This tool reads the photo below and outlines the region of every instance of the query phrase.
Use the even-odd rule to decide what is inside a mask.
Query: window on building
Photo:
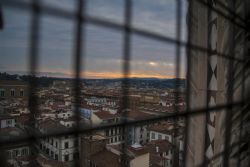
[[[46,154],[50,155],[49,154],[49,149],[47,147],[46,152]]]
[[[118,133],[121,134],[121,130],[122,130],[119,126]]]
[[[158,136],[159,141],[160,140],[162,140],[162,135],[160,133]]]
[[[64,160],[65,162],[69,161],[69,155],[67,154],[65,155],[64,156]]]
[[[75,160],[78,160],[79,158],[79,153],[75,152],[73,155],[73,159]]]
[[[12,152],[11,151],[7,151],[7,158],[10,159],[12,158]]]
[[[22,149],[22,154],[21,152],[22,156],[27,155],[28,155],[28,151],[27,148],[23,148],[25,149]]]
[[[74,142],[74,147],[78,147],[78,141],[77,138]]]
[[[0,97],[4,97],[5,95],[5,90],[0,90]]]
[[[19,149],[15,150],[15,156],[18,156],[19,154],[19,150],[17,150]]]
[[[55,145],[56,149],[58,146],[58,142],[56,140]]]
[[[15,90],[13,89],[11,89],[10,94],[10,96],[15,96]]]
[[[107,137],[108,135],[109,137],[109,130],[106,129],[105,132]]]
[[[54,160],[54,152],[52,150],[50,153],[50,155]]]
[[[151,133],[151,139],[155,139],[155,133]]]
[[[12,124],[12,120],[7,120],[7,125],[8,125]]]
[[[53,145],[54,141],[55,140],[51,139],[51,145]]]
[[[55,160],[58,160],[58,154],[55,154]]]
[[[65,142],[64,144],[64,148],[68,148],[69,147],[68,142]]]
[[[22,90],[20,90],[20,96],[23,97],[24,95],[24,91]]]

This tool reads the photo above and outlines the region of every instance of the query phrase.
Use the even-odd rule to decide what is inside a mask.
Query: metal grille
[[[159,34],[134,27],[131,25],[133,0],[125,0],[124,13],[125,23],[121,24],[114,22],[86,15],[86,7],[85,0],[76,0],[77,4],[77,10],[72,12],[52,6],[42,4],[41,0],[34,0],[30,3],[26,1],[16,0],[3,0],[2,3],[3,8],[11,8],[17,10],[29,11],[32,17],[30,31],[29,70],[31,75],[36,75],[37,71],[41,33],[40,34],[41,20],[41,16],[46,15],[50,17],[61,18],[73,20],[75,24],[74,39],[74,56],[71,58],[74,59],[74,87],[75,111],[78,116],[78,125],[74,130],[61,132],[56,132],[52,134],[44,135],[39,135],[32,133],[23,138],[6,141],[0,144],[10,146],[13,144],[24,141],[29,141],[31,145],[39,138],[51,136],[78,135],[115,126],[123,127],[131,125],[142,124],[147,124],[162,121],[168,119],[172,119],[176,120],[181,117],[187,120],[192,117],[205,114],[207,115],[207,122],[210,112],[218,113],[226,110],[225,133],[225,150],[209,159],[206,158],[204,149],[204,162],[199,166],[205,166],[218,157],[223,157],[223,166],[229,166],[230,150],[235,147],[239,147],[245,141],[240,138],[238,143],[230,144],[230,138],[232,126],[233,112],[236,107],[245,112],[248,112],[249,99],[244,97],[239,101],[234,101],[233,98],[235,76],[234,71],[235,63],[241,63],[243,67],[240,75],[242,75],[242,94],[244,94],[245,88],[245,81],[248,62],[248,56],[246,51],[243,58],[235,57],[234,52],[235,40],[232,38],[231,53],[216,52],[216,57],[220,57],[229,62],[229,80],[227,94],[227,103],[210,107],[207,100],[207,106],[202,108],[194,109],[190,106],[190,80],[191,75],[190,64],[191,63],[190,56],[194,50],[210,57],[215,53],[210,46],[204,48],[191,42],[193,34],[191,28],[192,20],[192,16],[187,15],[188,29],[188,42],[181,40],[182,17],[182,0],[176,0],[176,37],[172,38]],[[81,63],[85,54],[84,50],[85,40],[85,31],[86,24],[89,24],[110,29],[119,30],[123,32],[123,68],[122,93],[123,93],[122,108],[125,109],[128,104],[128,94],[129,80],[131,53],[131,35],[134,34],[165,43],[175,45],[176,49],[175,62],[176,67],[175,72],[177,78],[180,78],[181,58],[180,52],[182,47],[185,47],[187,51],[187,75],[186,100],[187,106],[185,112],[178,112],[177,107],[175,113],[168,114],[148,119],[132,121],[125,121],[113,124],[108,124],[100,126],[90,127],[82,127],[79,123],[80,118],[79,114],[80,100],[81,78],[80,73],[82,68]],[[249,29],[247,19],[242,17],[236,13],[234,6],[236,2],[232,2],[230,8],[219,1],[215,1],[218,7],[215,8],[212,1],[198,0],[188,0],[189,9],[192,9],[193,3],[197,3],[210,11],[229,21],[231,26],[242,29],[245,35],[249,33]],[[37,81],[35,77],[30,80],[29,108],[34,116],[38,103],[35,94],[36,93]],[[186,160],[189,122],[186,120],[185,133],[185,142],[183,158],[183,166],[186,166]],[[179,86],[180,79],[176,79],[176,93],[180,89]],[[240,128],[242,128],[243,116],[241,112]],[[246,50],[247,39],[244,42],[244,50]],[[30,122],[35,122],[34,117],[32,117]],[[208,88],[207,97],[211,93]],[[207,144],[208,137],[206,135],[205,139]],[[178,93],[175,100],[178,101]],[[240,163],[240,154],[239,157],[238,166]],[[5,27],[2,23],[0,27]],[[4,19],[0,22],[4,23]],[[178,156],[176,152],[174,155]]]

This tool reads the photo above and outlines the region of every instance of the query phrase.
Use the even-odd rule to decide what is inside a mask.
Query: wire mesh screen
[[[138,146],[131,142],[130,130],[134,127],[140,127],[141,133],[144,128],[151,129],[164,122],[171,122],[171,156],[166,158],[165,154],[160,156],[163,160],[155,160],[159,166],[247,166],[250,162],[249,153],[250,149],[249,138],[249,99],[248,94],[249,68],[249,2],[245,1],[203,0],[175,0],[171,10],[174,15],[174,34],[165,35],[154,30],[161,25],[153,25],[153,29],[149,30],[144,25],[140,27],[133,25],[136,14],[134,7],[136,0],[122,0],[121,14],[122,22],[116,21],[98,16],[88,14],[90,0],[73,0],[75,6],[69,10],[49,3],[45,3],[41,0],[28,1],[24,0],[3,0],[0,4],[0,23],[1,33],[5,31],[7,22],[4,9],[25,12],[31,20],[22,20],[27,23],[28,49],[28,107],[31,113],[28,121],[29,127],[24,135],[1,139],[1,149],[10,150],[20,146],[28,146],[32,155],[29,159],[31,166],[46,165],[49,160],[43,160],[49,157],[41,157],[41,152],[53,157],[51,164],[69,160],[69,154],[75,157],[75,161],[70,166],[100,166],[96,161],[97,154],[93,157],[89,154],[91,142],[97,141],[108,142],[104,139],[98,138],[93,134],[101,131],[105,133],[122,133],[118,140],[123,140],[118,152],[119,166],[145,166],[144,160],[132,163],[131,154],[136,157],[145,153],[137,147],[150,147],[149,141],[142,141],[142,145]],[[73,65],[72,76],[69,80],[72,94],[72,109],[75,115],[74,119],[75,125],[71,128],[66,128],[56,125],[56,129],[43,129],[38,114],[42,109],[46,113],[40,101],[41,92],[49,93],[39,87],[39,66],[42,59],[41,52],[47,52],[42,50],[42,45],[47,44],[43,33],[53,22],[43,22],[44,17],[51,18],[55,21],[63,20],[72,26],[68,32],[70,36],[70,43],[73,54],[69,58]],[[139,107],[130,94],[133,83],[131,79],[134,46],[135,36],[145,39],[156,41],[155,47],[160,47],[161,44],[174,46],[173,93],[173,107],[172,112],[164,112],[152,115],[143,117],[141,113],[133,120],[129,109]],[[118,93],[99,95],[91,91],[83,91],[89,80],[83,78],[83,73],[87,71],[88,65],[88,49],[92,42],[87,33],[90,26],[119,32],[120,34],[116,41],[119,45],[122,57],[121,59],[120,88]],[[118,114],[121,119],[117,120],[112,114],[98,116],[105,118],[114,120],[97,125],[82,119],[83,115],[89,118],[94,116],[87,110],[83,110],[83,99],[91,96],[100,97],[108,97],[119,103]],[[65,156],[62,161],[53,149],[46,148],[44,143],[57,143],[57,139],[64,139],[67,144],[61,143],[65,149],[70,147],[67,139],[73,136],[77,150],[70,153],[61,153]],[[112,162],[105,159],[115,159],[113,153],[106,157],[103,151],[103,159],[101,166]],[[149,158],[147,166],[153,166],[153,158],[150,153]],[[186,74],[184,80],[181,71],[186,67]],[[178,105],[184,97],[185,107]],[[185,95],[183,98],[183,80],[185,81]],[[1,155],[3,162],[7,162],[5,155]],[[162,132],[168,126],[159,126]],[[149,62],[151,66],[155,66],[155,62]],[[156,147],[156,153],[162,148]],[[184,49],[186,57],[182,57]],[[60,141],[55,147],[60,147]],[[116,149],[111,146],[108,150]],[[117,38],[111,34],[110,38]],[[56,44],[51,48],[58,48]],[[155,135],[149,132],[150,137]],[[182,30],[186,28],[187,34]],[[45,122],[48,126],[51,122]],[[101,147],[100,142],[97,148]],[[2,57],[3,62],[6,57]],[[16,165],[12,160],[12,165]]]

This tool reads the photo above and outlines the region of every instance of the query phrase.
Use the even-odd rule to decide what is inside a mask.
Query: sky
[[[75,24],[74,20],[70,19],[55,17],[47,14],[43,14],[40,21],[39,56],[38,73],[41,75],[59,77],[70,77],[74,76],[74,72]],[[119,78],[123,77],[122,73],[123,43],[124,32],[121,30],[115,30],[104,27],[96,26],[88,23],[83,29],[85,35],[83,41],[83,54],[81,76],[85,78]],[[4,29],[0,31],[0,53],[2,61],[0,61],[0,72],[26,74],[29,69],[29,60],[31,15],[30,11],[17,10],[3,5],[4,23]],[[155,40],[143,37],[136,34],[131,34],[131,46],[130,77],[154,78],[173,78],[176,76],[175,72],[176,68],[175,64],[176,46],[171,43],[165,43]],[[133,0],[132,15],[132,26],[138,28],[172,38],[176,38],[176,0]],[[87,9],[86,13],[88,16],[107,20],[120,24],[124,24],[124,0],[88,0],[86,4]],[[75,11],[77,7],[76,1],[72,0],[43,0],[42,4],[56,7],[71,12]],[[182,16],[181,37],[184,42],[186,39],[186,13],[187,3],[182,3]],[[181,48],[181,72],[180,77],[185,78],[186,72],[185,48]],[[30,0],[21,0],[28,2]]]

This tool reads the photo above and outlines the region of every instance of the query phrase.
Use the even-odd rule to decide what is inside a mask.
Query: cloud
[[[73,20],[61,19],[45,15],[41,18],[41,24],[39,52],[39,71],[43,72],[64,73],[67,75],[71,75],[74,66],[75,46],[75,24]],[[83,30],[85,31],[85,38],[83,39],[84,49],[82,62],[84,70],[88,71],[89,76],[111,76],[113,72],[118,77],[121,73],[122,69],[123,47],[124,43],[123,39],[124,35],[123,31],[115,31],[107,28],[99,27],[88,24]],[[132,33],[131,44],[131,75],[138,76],[174,76],[175,66],[175,45],[156,41],[133,34]],[[4,63],[2,63],[5,70],[26,71],[29,55],[29,49],[30,45],[29,40],[30,34],[29,34],[31,18],[29,13],[12,11],[4,9],[4,14],[6,22],[6,28],[0,32],[0,54],[4,56]],[[161,0],[157,1],[147,0],[133,0],[133,14],[132,25],[136,27],[144,29],[175,38],[175,0]],[[120,23],[124,23],[124,0],[89,0],[87,3],[87,12],[89,16],[105,18]],[[67,10],[74,11],[77,5],[75,1],[67,0],[44,0],[43,4],[52,5]]]
[[[148,64],[151,66],[158,66],[158,63],[154,62],[149,62]]]

